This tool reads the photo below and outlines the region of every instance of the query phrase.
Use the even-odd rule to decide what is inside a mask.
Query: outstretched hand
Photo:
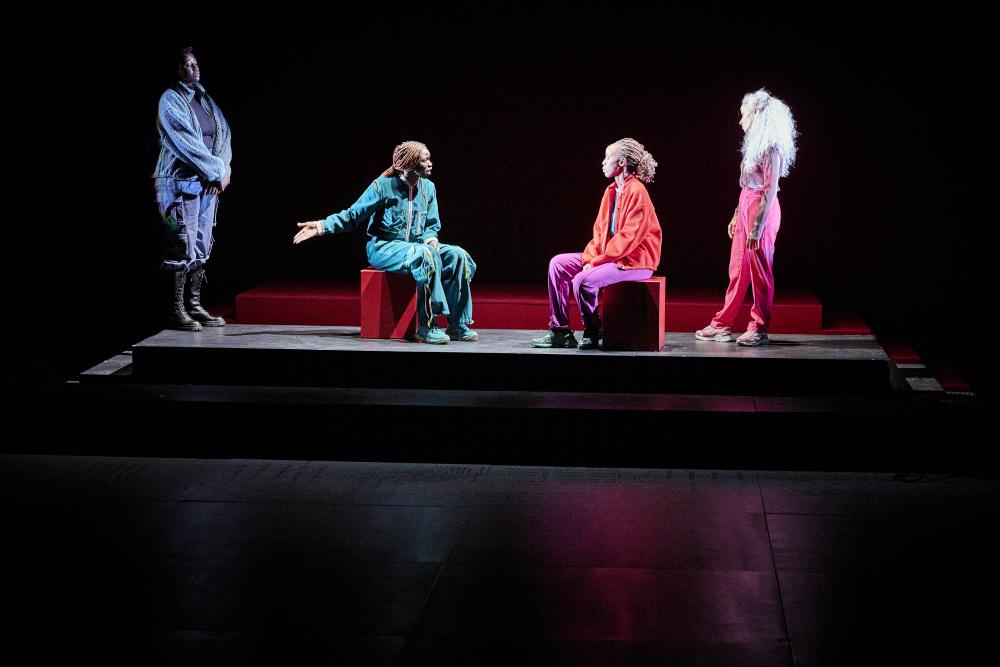
[[[298,244],[320,234],[322,223],[322,221],[309,221],[296,224],[300,229],[293,239],[293,244]]]

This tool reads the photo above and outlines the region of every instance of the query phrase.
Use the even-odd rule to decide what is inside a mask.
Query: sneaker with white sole
[[[586,328],[579,343],[579,349],[598,349],[600,340],[602,337],[602,333],[600,329],[595,327]]]
[[[437,326],[419,327],[415,337],[418,342],[429,344],[447,344],[450,340],[449,336]]]
[[[732,340],[732,333],[729,327],[716,328],[710,325],[703,329],[696,331],[695,334],[696,339],[704,341],[725,342]]]
[[[564,331],[550,330],[543,336],[532,340],[532,346],[538,348],[578,348],[578,343],[574,336],[572,331]]]
[[[758,346],[767,345],[769,342],[768,336],[766,332],[748,331],[737,338],[737,344],[744,346]]]
[[[467,325],[462,324],[455,327],[451,327],[447,330],[447,334],[452,341],[456,341],[473,342],[478,340],[478,333],[474,330],[470,329]]]

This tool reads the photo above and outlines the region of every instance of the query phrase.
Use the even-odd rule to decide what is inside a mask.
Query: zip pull
[[[409,191],[408,200],[408,212],[407,219],[406,238],[406,242],[410,242],[410,233],[412,221],[413,195],[413,186],[408,184]]]

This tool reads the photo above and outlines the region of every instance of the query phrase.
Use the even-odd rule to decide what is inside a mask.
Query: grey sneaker
[[[597,349],[599,345],[599,342],[602,336],[602,333],[600,329],[595,328],[585,330],[579,344],[579,349]]]
[[[571,331],[557,331],[551,330],[543,336],[532,340],[532,346],[538,348],[577,348],[578,344]]]

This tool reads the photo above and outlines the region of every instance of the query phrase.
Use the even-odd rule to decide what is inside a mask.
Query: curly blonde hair
[[[789,106],[763,88],[743,96],[742,105],[755,112],[753,119],[744,137],[741,149],[742,154],[741,169],[744,173],[752,170],[772,147],[776,148],[781,156],[781,177],[787,176],[796,159],[797,150],[795,141],[798,134]]]

